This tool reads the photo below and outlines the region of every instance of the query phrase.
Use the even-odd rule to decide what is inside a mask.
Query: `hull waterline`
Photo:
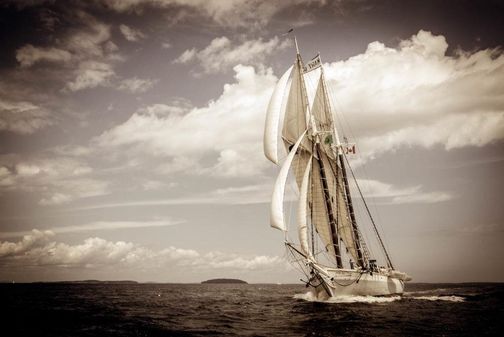
[[[375,273],[355,271],[327,271],[327,276],[320,273],[316,272],[309,285],[317,299],[324,300],[330,297],[345,296],[382,296],[401,295],[404,291],[404,281],[379,273]]]

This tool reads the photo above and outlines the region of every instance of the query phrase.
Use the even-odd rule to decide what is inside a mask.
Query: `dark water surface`
[[[503,324],[504,284],[408,284],[407,291],[402,298],[352,297],[332,299],[330,303],[313,302],[305,295],[306,289],[299,285],[163,284],[0,284],[1,318],[2,336],[231,336],[462,336],[504,336]]]

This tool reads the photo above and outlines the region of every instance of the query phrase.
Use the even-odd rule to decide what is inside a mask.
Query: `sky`
[[[59,1],[25,0],[0,3],[0,269],[0,280],[21,282],[94,279],[166,282],[194,282],[221,277],[241,278],[249,282],[296,283],[302,275],[287,262],[283,234],[269,226],[269,203],[278,168],[264,157],[262,141],[267,104],[278,79],[294,63],[293,33],[297,38],[303,59],[308,60],[320,51],[340,130],[356,145],[358,154],[350,160],[396,267],[410,274],[416,282],[504,281],[504,211],[502,205],[504,186],[504,50],[504,5],[501,1],[317,0],[129,0]],[[362,232],[372,235],[364,220],[360,220]],[[293,225],[289,237],[297,236]]]

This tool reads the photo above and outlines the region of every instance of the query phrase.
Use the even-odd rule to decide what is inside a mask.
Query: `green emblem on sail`
[[[329,144],[329,145],[333,143],[332,135],[328,135],[328,137],[327,135],[324,141],[325,144]]]

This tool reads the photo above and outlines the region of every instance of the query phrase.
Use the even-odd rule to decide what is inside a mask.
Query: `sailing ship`
[[[268,106],[264,137],[264,151],[267,158],[279,166],[278,144],[283,143],[287,153],[275,182],[271,205],[271,226],[285,232],[285,245],[293,263],[297,264],[306,276],[306,285],[319,300],[342,295],[383,296],[403,293],[405,282],[411,280],[408,275],[395,269],[348,159],[349,154],[355,153],[355,144],[349,144],[346,137],[341,140],[335,121],[335,115],[324,75],[320,54],[307,63],[303,63],[295,37],[296,57],[294,64],[285,72],[276,85]],[[284,206],[289,173],[293,173],[299,194],[296,198],[297,210],[292,218],[297,218],[297,240],[290,239]],[[385,265],[380,266],[369,248],[358,224],[355,209],[356,199],[370,222],[371,231],[377,238],[375,245],[382,251]],[[352,198],[351,193],[359,193],[359,198]],[[351,189],[350,180],[354,183]]]

